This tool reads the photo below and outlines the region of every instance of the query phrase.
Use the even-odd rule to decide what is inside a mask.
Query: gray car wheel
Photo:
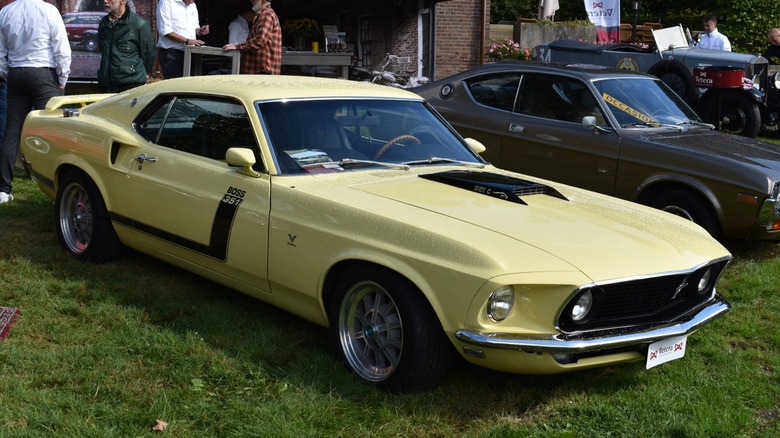
[[[452,347],[445,335],[434,312],[419,290],[407,280],[392,271],[370,266],[363,269],[355,269],[345,275],[339,283],[331,308],[331,332],[341,358],[357,376],[383,389],[394,392],[411,392],[429,388],[437,384],[446,371],[451,360]]]
[[[114,230],[103,200],[96,186],[84,173],[73,171],[65,175],[60,184],[55,200],[55,217],[59,242],[70,254],[84,261],[101,262],[113,260],[122,255],[123,247]]]

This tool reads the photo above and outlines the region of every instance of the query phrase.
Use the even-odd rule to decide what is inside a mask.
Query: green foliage
[[[780,27],[780,9],[763,0],[738,0],[734,1],[716,0],[706,0],[694,3],[669,0],[641,0],[637,18],[637,23],[652,22],[660,22],[665,27],[681,24],[692,31],[702,31],[702,19],[705,15],[714,14],[718,17],[718,29],[730,39],[733,51],[745,53],[763,53],[768,44],[766,33],[771,27]],[[515,21],[519,18],[537,18],[539,0],[492,0],[491,5],[491,23],[497,23],[501,20]],[[587,20],[583,0],[559,0],[560,9],[555,13],[555,21]],[[630,0],[621,0],[621,23],[632,23],[633,17]]]

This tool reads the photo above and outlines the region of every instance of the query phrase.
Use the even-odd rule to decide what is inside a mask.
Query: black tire
[[[677,61],[664,60],[657,63],[648,70],[648,74],[655,76],[665,83],[689,105],[693,107],[697,99],[697,92],[692,75],[688,68],[683,64]]]
[[[116,234],[100,192],[88,176],[78,171],[72,171],[63,176],[55,198],[55,217],[58,239],[63,248],[79,260],[99,263],[114,260],[122,255],[124,248]]]
[[[699,195],[695,193],[685,190],[677,189],[661,193],[650,200],[647,205],[676,215],[692,221],[702,227],[713,237],[717,239],[721,237],[721,232],[718,219],[711,205]]]
[[[90,35],[84,35],[82,40],[82,44],[85,50],[89,52],[95,52],[99,50],[99,45],[97,35],[88,34]]]
[[[730,90],[721,90],[720,120],[716,120],[717,118],[715,111],[716,103],[716,97],[713,93],[707,96],[700,107],[700,112],[704,121],[712,124],[724,132],[735,134],[751,138],[756,138],[761,128],[761,115],[757,104],[746,94],[740,91]]]
[[[435,313],[421,292],[410,282],[396,273],[378,267],[368,266],[367,268],[353,269],[339,281],[329,314],[331,335],[341,359],[354,374],[379,388],[392,392],[404,393],[424,390],[436,386],[446,372],[452,359],[453,349],[443,330]]]

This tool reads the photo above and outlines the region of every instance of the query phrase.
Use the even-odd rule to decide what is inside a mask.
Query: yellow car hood
[[[645,273],[659,273],[691,268],[693,264],[704,263],[730,253],[695,224],[672,215],[635,204],[571,187],[546,182],[490,168],[488,172],[474,171],[455,171],[352,185],[352,188],[471,224],[498,233],[546,252],[572,265],[595,281],[600,281]],[[508,248],[481,248],[487,253],[503,254]],[[518,191],[516,182],[528,183]],[[512,260],[521,267],[523,260]],[[522,259],[522,254],[515,254],[514,259]]]

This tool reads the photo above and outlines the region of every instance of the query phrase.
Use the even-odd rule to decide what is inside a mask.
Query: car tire
[[[433,309],[420,291],[410,281],[391,271],[375,266],[361,267],[350,270],[338,283],[329,316],[332,341],[336,344],[340,358],[354,374],[379,388],[392,392],[402,393],[420,391],[436,386],[445,373],[452,359],[453,348],[446,336]]]
[[[652,198],[647,205],[673,214],[689,220],[697,224],[703,228],[714,238],[720,238],[721,233],[718,219],[713,209],[707,201],[697,194],[687,190],[676,189],[663,192]]]
[[[72,171],[63,176],[55,198],[55,217],[58,239],[63,248],[79,260],[99,263],[113,260],[122,255],[124,249],[113,227],[103,199],[98,189],[87,175],[79,171]]]
[[[95,52],[99,49],[98,39],[96,35],[85,35],[82,40],[82,44],[85,50],[89,52]]]
[[[683,64],[678,61],[670,60],[665,60],[657,63],[648,70],[648,74],[658,77],[661,81],[665,83],[690,106],[693,106],[697,99],[697,92],[692,75],[688,68]]]
[[[717,117],[715,113],[716,101],[716,97],[713,93],[706,97],[704,101],[700,104],[702,118],[708,123],[715,125],[720,131],[736,134],[747,137],[754,138],[758,135],[761,129],[761,114],[757,104],[746,94],[740,91],[728,90],[721,90],[720,121],[716,120]]]

